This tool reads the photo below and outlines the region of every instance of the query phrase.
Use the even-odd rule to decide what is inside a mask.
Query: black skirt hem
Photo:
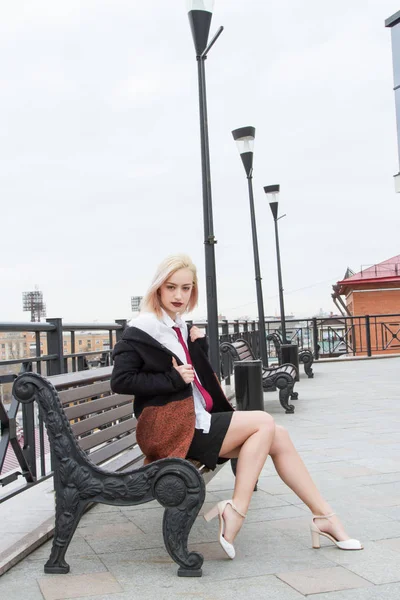
[[[233,412],[229,411],[218,413],[212,413],[211,418],[210,431],[204,434],[203,430],[195,429],[194,435],[186,457],[200,462],[211,470],[215,470],[216,466],[225,462],[230,459],[219,457],[220,451],[232,418]]]

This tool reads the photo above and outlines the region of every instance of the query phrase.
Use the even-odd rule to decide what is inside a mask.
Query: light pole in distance
[[[277,267],[278,274],[279,294],[281,325],[282,336],[284,345],[288,343],[286,335],[285,311],[284,306],[283,288],[282,277],[280,253],[278,226],[278,220],[287,215],[278,216],[278,199],[280,191],[280,184],[265,186],[264,191],[269,198],[269,202],[274,221],[275,232]]]
[[[265,320],[262,288],[259,256],[256,224],[252,178],[253,172],[253,160],[255,133],[255,127],[248,126],[237,129],[231,132],[237,145],[243,164],[248,182],[252,235],[257,299],[259,322],[260,348],[260,356],[265,367],[268,367],[268,359],[266,341]]]

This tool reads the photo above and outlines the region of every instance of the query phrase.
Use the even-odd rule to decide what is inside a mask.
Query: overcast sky
[[[201,302],[193,317],[205,317],[203,224],[197,78],[197,68],[184,0],[1,0],[0,35],[0,178],[1,212],[0,321],[29,321],[29,315],[22,312],[21,294],[38,286],[44,293],[48,317],[62,317],[66,322],[107,321],[130,316],[130,296],[143,294],[158,263],[169,253],[188,252],[200,269]],[[393,175],[398,169],[390,30],[384,27],[384,20],[400,9],[398,0],[337,0],[328,4],[319,0],[216,0],[211,35],[222,24],[225,29],[206,62],[213,201],[219,311],[230,318],[257,315],[255,280],[247,182],[230,130],[247,125],[255,126],[254,187],[266,316],[279,313],[273,221],[262,186],[280,183],[280,212],[288,215],[279,222],[286,311],[299,317],[336,309],[331,300],[331,285],[344,276],[347,265],[356,270],[399,254],[400,196],[394,193]]]

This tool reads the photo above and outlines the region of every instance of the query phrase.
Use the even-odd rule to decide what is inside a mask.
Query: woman
[[[358,540],[349,539],[340,521],[318,491],[284,427],[275,424],[271,415],[261,411],[235,412],[224,395],[207,357],[207,340],[196,326],[187,327],[181,315],[195,308],[198,298],[197,269],[187,255],[176,255],[168,258],[160,265],[151,285],[142,302],[140,315],[130,323],[113,351],[114,367],[110,384],[114,392],[135,395],[134,410],[137,421],[137,441],[146,457],[146,463],[168,457],[192,458],[198,460],[211,469],[215,469],[216,464],[237,457],[236,481],[232,500],[220,502],[204,517],[209,520],[218,515],[220,525],[219,538],[221,545],[231,559],[235,556],[233,542],[243,523],[255,485],[266,460],[270,456],[280,477],[314,513],[310,524],[313,547],[320,548],[319,535],[326,536],[340,548],[346,550],[359,550],[363,548]]]

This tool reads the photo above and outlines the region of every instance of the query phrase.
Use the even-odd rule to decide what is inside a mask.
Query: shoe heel
[[[318,549],[320,548],[320,536],[318,532],[314,531],[311,528],[312,546],[313,548]]]
[[[204,515],[204,519],[208,522],[215,518],[217,515],[218,517],[218,504],[217,504],[205,514]]]

